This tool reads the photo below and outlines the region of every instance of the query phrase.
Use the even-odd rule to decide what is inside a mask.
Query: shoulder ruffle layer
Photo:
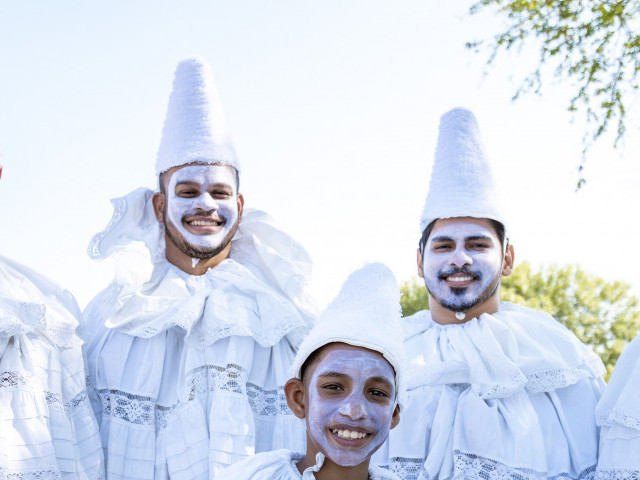
[[[432,320],[428,311],[422,311],[405,319],[405,344],[413,373],[408,382],[410,389],[425,385],[454,384],[470,384],[473,391],[483,398],[505,398],[522,389],[532,392],[548,392],[574,384],[583,379],[600,377],[606,372],[600,358],[583,344],[567,329],[546,313],[521,306],[504,302],[495,315],[484,314],[463,324],[455,325],[440,325]]]
[[[610,381],[596,409],[596,418],[599,426],[612,426],[619,425],[640,431],[640,336],[634,339],[625,349],[619,359],[612,374]]]
[[[43,276],[23,266],[4,257],[0,256],[0,340],[7,340],[10,336],[32,333],[43,336],[54,345],[61,348],[70,348],[79,346],[83,343],[76,334],[80,312],[78,307],[70,293],[62,289]]]
[[[311,260],[303,247],[275,225],[266,213],[249,209],[245,211],[232,245],[230,257],[215,268],[198,277],[186,274],[164,260],[164,243],[151,206],[152,190],[139,189],[124,197],[113,200],[115,210],[113,218],[105,230],[94,237],[89,248],[90,257],[97,258],[113,257],[116,264],[116,282],[123,285],[115,313],[107,319],[106,326],[134,336],[149,338],[173,326],[179,326],[187,332],[187,342],[202,348],[228,336],[252,336],[261,346],[273,346],[286,334],[295,346],[308,330],[315,314],[315,308],[306,291],[311,271]],[[143,283],[140,272],[147,272],[152,262],[154,266],[150,281]],[[140,254],[142,244],[148,252],[145,260]]]

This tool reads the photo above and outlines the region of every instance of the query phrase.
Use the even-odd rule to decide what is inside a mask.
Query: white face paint
[[[208,258],[218,253],[226,246],[233,236],[237,227],[239,216],[237,197],[235,172],[232,167],[221,165],[203,165],[198,164],[185,166],[177,170],[171,175],[166,191],[165,220],[166,230],[170,238],[184,253],[195,258]]]
[[[502,268],[503,254],[500,241],[488,219],[459,218],[437,220],[425,246],[423,258],[423,273],[426,286],[430,294],[440,305],[452,311],[463,312],[483,303],[494,294],[499,283]]]
[[[381,446],[388,436],[395,407],[395,377],[394,370],[381,354],[366,349],[343,344],[331,344],[324,348],[308,382],[308,414],[306,418],[308,438],[325,456],[335,463],[342,466],[354,466],[364,463]]]

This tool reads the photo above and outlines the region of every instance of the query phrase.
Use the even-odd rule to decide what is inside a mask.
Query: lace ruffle
[[[640,470],[602,470],[598,469],[595,474],[594,480],[640,480]]]
[[[584,470],[576,477],[568,472],[557,474],[559,475],[549,476],[544,472],[538,472],[533,470],[509,467],[499,462],[486,458],[471,454],[455,451],[454,454],[454,469],[453,478],[457,479],[480,478],[484,480],[539,480],[543,479],[554,480],[593,480],[596,468],[595,465]]]
[[[604,426],[611,427],[617,424],[637,430],[640,430],[640,418],[637,412],[624,412],[619,410],[615,410],[606,415],[597,415],[597,424],[600,426]]]
[[[13,471],[0,466],[0,480],[61,480],[60,473],[54,469],[33,470],[27,471]]]
[[[428,480],[429,476],[424,468],[424,460],[419,458],[401,457],[392,457],[388,465],[381,465],[380,467],[388,470],[395,474],[403,480]]]

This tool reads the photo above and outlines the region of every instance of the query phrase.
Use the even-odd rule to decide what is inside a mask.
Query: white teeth
[[[464,282],[473,280],[473,277],[471,276],[466,276],[462,277],[448,277],[447,280],[451,282]]]
[[[189,223],[194,226],[215,226],[220,224],[219,222],[209,221],[193,221]]]
[[[341,438],[350,440],[363,438],[367,436],[367,433],[363,432],[352,431],[348,430],[344,430],[332,429],[331,431],[339,437]]]

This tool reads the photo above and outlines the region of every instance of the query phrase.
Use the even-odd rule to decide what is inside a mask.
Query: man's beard
[[[194,245],[188,242],[180,233],[167,216],[166,209],[163,213],[163,221],[165,232],[174,245],[183,253],[192,258],[205,259],[214,257],[224,250],[234,237],[238,227],[240,219],[238,218],[227,234],[217,246],[208,248]]]
[[[435,294],[434,289],[430,289],[425,278],[425,285],[430,295],[439,304],[445,308],[454,312],[465,312],[483,303],[494,295],[500,283],[500,275],[498,271],[493,282],[475,298],[464,300],[460,298],[467,291],[468,287],[458,288],[449,288],[456,298],[442,298]],[[481,281],[483,273],[471,271],[467,266],[460,269],[455,268],[438,275],[438,280],[442,281],[441,277],[445,277],[454,273],[463,273],[471,275]]]

